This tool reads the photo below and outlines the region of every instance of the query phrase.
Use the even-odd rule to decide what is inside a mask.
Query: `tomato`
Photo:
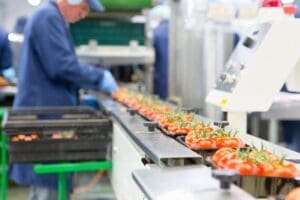
[[[185,142],[190,148],[195,149],[211,149],[216,148],[216,143],[212,140],[208,138],[197,138],[193,136],[195,135],[189,134],[188,135],[186,138]]]
[[[289,168],[284,167],[280,167],[280,168],[275,169],[272,175],[272,176],[276,177],[280,177],[291,178],[295,176],[295,172],[293,171]]]
[[[201,141],[200,139],[198,143],[197,141],[197,147],[200,149],[209,149],[216,148],[216,144],[213,140],[209,139],[201,139]]]
[[[237,148],[244,147],[245,145],[239,138],[231,137],[224,137],[226,138],[222,138],[218,140],[218,147],[224,147]]]
[[[175,124],[171,124],[167,127],[167,131],[171,133],[176,133],[178,129],[178,128]]]
[[[264,176],[264,166],[260,164],[255,164],[254,167],[255,175],[262,176]]]
[[[217,167],[224,168],[228,167],[227,166],[228,161],[234,159],[238,158],[237,157],[235,153],[236,152],[231,152],[233,153],[228,153],[226,154],[221,157],[220,158],[216,163]]]
[[[13,136],[11,140],[11,141],[16,142],[20,141],[19,140],[18,136]]]
[[[214,153],[213,157],[212,158],[213,163],[214,163],[216,164],[223,156],[228,154],[229,153],[235,153],[235,150],[230,148],[222,148],[220,149]]]
[[[256,174],[255,167],[254,169],[255,164],[254,164],[249,161],[243,161],[242,163],[236,166],[236,168],[235,168],[238,173],[242,175],[254,175]]]
[[[239,159],[231,159],[233,160],[228,160],[228,162],[227,162],[225,167],[226,169],[230,169],[233,170],[237,168],[237,166],[243,163],[243,160]]]
[[[236,148],[237,146],[237,141],[232,138],[233,139],[229,138],[225,138],[221,137],[223,138],[218,138],[214,139],[217,141],[217,147],[222,148],[220,147],[225,147]]]
[[[282,163],[283,167],[288,168],[293,172],[296,173],[298,170],[297,166],[293,163],[285,161],[283,161],[283,165]]]

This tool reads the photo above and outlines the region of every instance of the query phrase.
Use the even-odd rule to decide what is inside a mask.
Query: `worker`
[[[169,34],[169,25],[170,9],[168,5],[159,5],[153,9],[152,12],[153,17],[158,21],[158,26],[154,28],[153,35],[153,45],[155,52],[155,57],[156,59],[154,65],[154,94],[156,94],[162,99],[166,100],[168,96],[168,56]]]
[[[104,9],[99,0],[49,0],[38,8],[26,24],[24,34],[24,40],[21,52],[19,65],[18,92],[15,98],[13,107],[54,106],[74,106],[78,105],[78,92],[79,88],[98,90],[105,92],[109,94],[117,90],[117,85],[115,80],[109,71],[94,67],[79,61],[76,55],[68,27],[67,23],[74,23],[86,17],[90,8],[99,12],[103,11]],[[57,196],[57,175],[36,175],[31,164],[12,164],[9,169],[9,175],[12,180],[21,185],[31,185],[30,200],[54,200]],[[71,177],[68,183],[71,190]]]
[[[0,28],[0,76],[3,76],[3,71],[8,68],[11,67],[12,63],[12,53],[9,42],[8,38],[8,34],[1,26]]]
[[[23,34],[24,33],[24,29],[27,21],[27,17],[25,16],[21,16],[19,17],[18,17],[14,26],[13,31],[15,33]]]

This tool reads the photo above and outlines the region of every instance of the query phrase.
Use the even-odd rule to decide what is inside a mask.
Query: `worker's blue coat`
[[[25,39],[22,48],[19,66],[19,72],[18,91],[14,103],[14,108],[18,107],[33,106],[70,106],[78,104],[78,87],[89,89],[98,89],[103,76],[103,71],[79,62],[75,54],[74,47],[71,40],[67,25],[59,11],[55,1],[49,1],[40,7],[34,14],[25,27]],[[15,164],[10,166],[9,175],[13,180],[20,184],[41,186],[44,187],[56,187],[57,177],[53,175],[49,175],[37,176],[33,170],[32,165],[28,164]]]
[[[2,75],[2,70],[5,69],[9,68],[12,64],[12,54],[9,43],[8,39],[8,35],[0,26],[0,75]]]
[[[167,20],[163,20],[154,31],[153,41],[153,45],[155,50],[155,54],[156,60],[154,66],[154,93],[158,95],[161,99],[166,99],[168,95],[168,41],[169,23]]]

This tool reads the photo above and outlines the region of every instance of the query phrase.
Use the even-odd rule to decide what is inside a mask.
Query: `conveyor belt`
[[[102,104],[105,108],[105,109],[110,111],[114,117],[122,126],[126,130],[128,134],[134,141],[145,153],[150,159],[160,166],[180,165],[184,165],[187,161],[192,159],[194,163],[201,163],[202,157],[196,153],[182,145],[172,138],[165,135],[156,129],[155,131],[150,133],[143,124],[147,120],[144,120],[141,116],[137,115],[133,116],[126,112],[126,108],[122,105],[110,99],[105,99],[107,100],[102,100]]]
[[[187,147],[182,148],[179,144],[180,148],[176,149],[178,142],[169,137],[162,134],[152,134],[152,136],[145,134],[146,129],[143,125],[144,121],[141,117],[137,116],[132,118],[126,111],[126,108],[122,105],[118,103],[107,97],[100,97],[106,110],[111,110],[114,115],[122,125],[128,132],[128,133],[134,140],[138,144],[148,153],[154,153],[159,155],[154,156],[156,161],[160,160],[160,156],[166,157],[170,156],[173,158],[181,158],[188,153],[190,158],[191,155],[183,149]],[[286,159],[295,161],[300,163],[300,155],[299,153],[280,146],[272,143],[263,139],[253,136],[249,134],[237,134],[240,138],[244,140],[247,144],[252,145],[259,147],[263,146],[265,148],[278,155],[282,155],[286,156]],[[196,118],[203,120],[207,123],[209,122],[213,123],[213,121],[205,117],[200,115],[196,115]],[[157,148],[157,142],[161,140],[162,149],[161,151],[157,149],[149,149],[154,147]],[[166,140],[169,146],[165,146]],[[156,133],[160,132],[157,129]],[[159,151],[159,153],[154,151]],[[165,154],[167,150],[167,155]],[[166,149],[170,148],[170,150]]]

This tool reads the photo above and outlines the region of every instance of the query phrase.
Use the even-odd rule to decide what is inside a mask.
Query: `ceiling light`
[[[30,5],[33,6],[38,6],[41,2],[41,0],[27,0]]]

